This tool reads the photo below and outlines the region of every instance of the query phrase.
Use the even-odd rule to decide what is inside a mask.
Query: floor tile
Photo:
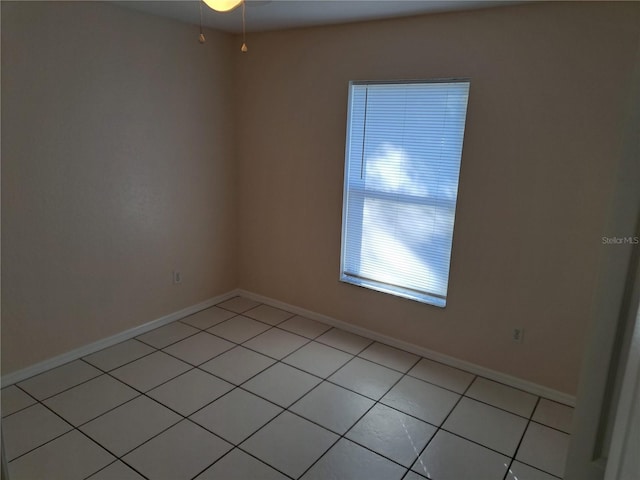
[[[277,363],[244,384],[243,388],[255,394],[286,408],[296,401],[321,381],[320,379],[311,375],[281,363]]]
[[[405,466],[410,467],[436,431],[435,427],[419,420],[397,411],[381,404],[377,404],[347,433],[346,437],[353,441]]]
[[[319,342],[347,352],[356,355],[366,348],[373,341],[364,337],[335,328],[334,328],[315,339]]]
[[[180,420],[180,416],[145,396],[140,396],[84,425],[80,429],[89,436],[115,455],[120,456],[126,453]]]
[[[2,431],[5,442],[5,452],[7,460],[10,461],[19,456],[55,438],[72,429],[70,425],[46,408],[40,404],[36,404],[7,417],[2,420]]]
[[[467,479],[502,480],[509,464],[510,459],[493,451],[444,431],[440,430],[414,464],[413,470],[434,480],[458,480]]]
[[[558,480],[558,478],[534,468],[516,461],[514,461],[511,466],[505,480]]]
[[[2,417],[12,414],[29,406],[35,403],[37,401],[14,385],[1,389],[0,393]]]
[[[471,386],[465,394],[465,396],[470,397],[516,414],[529,418],[535,406],[537,400],[536,396],[523,391],[480,377],[477,377]]]
[[[205,330],[236,315],[235,313],[214,306],[181,319],[180,322],[185,323],[198,329]]]
[[[443,425],[443,429],[473,441],[511,457],[514,455],[528,422],[527,419],[471,399],[463,397],[451,413]]]
[[[239,346],[230,350],[200,366],[200,368],[226,380],[236,385],[239,385],[276,362],[270,358],[243,347]]]
[[[314,462],[337,440],[338,436],[310,422],[288,412],[284,412],[279,416],[243,443],[241,448],[288,475],[297,478]]]
[[[272,327],[264,323],[242,316],[236,316],[217,325],[207,330],[207,331],[232,342],[237,343],[242,343]]]
[[[216,306],[238,313],[242,313],[260,304],[261,303],[244,297],[239,296],[220,303]]]
[[[18,386],[37,399],[42,400],[102,374],[102,372],[81,360],[76,360],[33,377],[19,383]]]
[[[297,402],[291,406],[290,410],[338,434],[344,434],[374,404],[373,400],[327,382],[323,382]]]
[[[416,355],[410,353],[381,343],[375,342],[361,352],[358,356],[371,361],[402,372],[405,373],[418,361],[419,357]]]
[[[172,378],[177,376],[193,367],[186,363],[172,357],[162,352],[158,351],[152,354],[125,365],[111,372],[112,375],[127,384],[143,392],[145,392]]]
[[[353,355],[316,342],[310,342],[288,356],[282,361],[291,365],[318,376],[325,378],[333,373],[341,367],[354,356]]]
[[[294,316],[294,314],[287,311],[276,308],[266,305],[261,305],[244,312],[245,316],[273,325],[277,325]]]
[[[116,461],[88,478],[87,480],[146,480],[142,476],[120,461]]]
[[[472,382],[474,375],[464,371],[430,360],[423,358],[407,373],[412,376],[458,393],[463,393]]]
[[[356,357],[335,373],[330,376],[328,380],[339,385],[376,400],[380,399],[402,375],[398,372],[362,359]]]
[[[382,398],[381,402],[387,405],[432,424],[438,426],[442,423],[448,414],[452,409],[460,397],[459,395],[447,390],[411,377],[406,376],[396,385]]]
[[[269,402],[241,389],[236,389],[194,414],[190,419],[235,445],[239,444],[257,430],[281,412],[282,408],[276,406]]]
[[[528,426],[521,444],[516,455],[516,459],[522,462],[559,477],[563,477],[570,436],[569,435],[558,431],[532,422]]]
[[[309,341],[308,339],[279,329],[274,328],[263,333],[242,344],[246,347],[273,358],[280,359],[291,353]]]
[[[154,348],[135,339],[128,340],[84,357],[84,360],[105,371],[110,371],[132,361],[142,357],[155,351]]]
[[[193,369],[163,384],[148,392],[147,394],[161,403],[182,415],[187,416],[223,395],[232,389],[233,385],[210,374],[198,369]]]
[[[199,330],[191,326],[176,321],[136,337],[136,339],[156,348],[163,348],[198,332]]]
[[[317,480],[338,479],[361,480],[401,480],[406,470],[390,461],[346,439],[342,439],[331,448],[302,478],[302,480]]]
[[[230,444],[188,420],[183,420],[125,456],[123,460],[146,476],[155,480],[189,480],[201,472],[232,448]]]
[[[114,461],[115,457],[80,433],[74,430],[8,464],[11,480],[48,480],[52,479],[81,480]]]
[[[541,399],[532,418],[534,421],[571,434],[571,429],[573,417],[573,408],[562,404],[545,399]]]
[[[193,365],[199,365],[228,350],[236,346],[235,344],[206,332],[201,332],[176,343],[162,350],[169,354]]]
[[[227,480],[288,480],[288,478],[264,463],[238,449],[234,449],[208,469],[193,480],[218,480],[222,479]]]
[[[308,338],[314,339],[331,328],[330,326],[317,321],[312,320],[302,316],[297,315],[278,325],[278,327]]]
[[[139,395],[135,390],[105,374],[63,392],[44,401],[43,403],[74,426],[80,425],[114,408]]]

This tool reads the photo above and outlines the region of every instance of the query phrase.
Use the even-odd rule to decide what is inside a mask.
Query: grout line
[[[81,358],[77,359],[55,368],[60,368],[70,364],[74,362],[82,362],[95,369],[99,371],[100,373],[71,386],[57,392],[41,399],[36,398],[34,395],[29,393],[24,387],[20,387],[19,384],[14,384],[24,391],[39,402],[43,402],[52,398],[55,396],[70,390],[78,386],[82,385],[91,381],[97,378],[102,375],[102,370],[86,362]],[[44,372],[38,375],[42,375],[49,372]],[[34,376],[33,378],[38,376]]]
[[[201,475],[207,470],[217,463],[221,461],[226,457],[232,453],[237,447],[236,446],[232,444],[232,448],[225,453],[220,457],[207,466],[202,470],[196,473],[196,475],[190,478],[194,479]],[[254,458],[262,463],[264,463],[264,462],[259,459],[255,457],[252,458]],[[268,467],[270,467],[270,466],[265,463]]]
[[[536,424],[547,428],[558,432],[563,434],[571,436],[571,433],[549,425],[542,423],[531,418],[530,423],[534,423]],[[541,399],[544,397],[540,397]]]
[[[317,337],[316,337],[315,341],[331,347],[344,352],[349,353],[352,355],[357,356],[365,350],[371,345],[376,342],[375,341],[350,332],[345,331],[340,329],[336,327],[331,327],[331,328]],[[355,353],[348,351],[344,349],[319,340],[321,337],[328,334],[334,330],[337,331],[341,331],[349,334],[355,336],[362,338],[370,342]]]
[[[110,369],[105,369],[96,365],[92,364],[90,361],[86,360],[86,357],[82,357],[81,360],[96,368],[100,370],[104,373],[108,373],[116,370],[127,365],[150,355],[160,350],[154,347],[152,347],[143,342],[138,342],[146,346],[153,349],[153,351],[147,353],[126,362]],[[115,344],[118,345],[120,344]]]
[[[535,466],[525,462],[521,460],[518,460],[514,458],[513,460],[523,464],[535,470],[545,474],[554,478],[555,479],[562,480],[562,477],[560,477],[547,471]],[[518,479],[513,479],[516,480]]]
[[[540,402],[541,397],[538,398],[533,409],[525,427],[523,430],[522,434],[514,452],[511,458],[504,475],[502,480],[506,480],[511,470],[512,465],[515,460],[521,445],[523,441],[530,424],[531,424],[532,418]]]
[[[111,466],[118,462],[119,460],[116,458],[111,462],[104,466],[98,470],[86,476],[82,478],[85,480],[89,478],[94,475],[95,475]]]
[[[375,401],[343,434],[339,435],[338,439],[321,455],[306,469],[300,477],[302,477],[332,449],[340,440],[344,439],[352,442],[384,458],[386,457],[372,450],[371,449],[349,439],[345,437],[369,412],[379,404],[381,399],[399,383],[405,375],[401,375],[396,381],[391,384],[377,400],[371,399]],[[387,459],[399,465],[403,468],[408,468],[393,460]],[[345,364],[342,368],[352,361],[355,357],[355,356]]]
[[[76,428],[69,422],[40,402],[37,402],[42,406],[61,419],[67,424],[72,427],[71,428],[52,438],[12,458],[11,459],[7,458],[7,465],[30,453],[52,442],[73,431]]]
[[[17,384],[15,384],[4,388],[9,388],[13,386],[26,395],[31,398],[34,402],[13,412],[12,413],[1,417],[0,421],[3,421],[13,415],[19,413],[32,406],[39,402],[39,400],[22,388]],[[1,399],[1,395],[0,393],[0,397]]]
[[[261,399],[270,403],[283,410],[277,414],[263,425],[257,429],[248,436],[242,440],[239,444],[234,446],[244,452],[253,456],[250,452],[244,450],[239,446],[245,442],[259,431],[261,430],[271,423],[285,412],[289,412],[289,413],[313,424],[324,430],[326,430],[333,434],[338,436],[338,440],[331,445],[314,463],[314,464],[329,450],[342,438],[347,434],[349,430],[367,414],[378,402],[368,397],[364,397],[374,402],[371,407],[364,412],[349,429],[342,434],[342,435],[337,432],[335,432],[324,426],[297,413],[288,409],[292,408],[291,407],[297,403],[320,385],[321,385],[323,380],[321,378],[321,381],[300,397],[293,401],[288,407],[284,407],[254,392],[245,389],[240,386],[236,387],[245,392],[256,396]],[[375,452],[367,447],[361,445],[354,442],[358,445],[374,453],[383,457],[384,458],[388,458],[382,455],[377,452]],[[399,378],[385,393],[394,387],[397,382],[399,382],[402,377]],[[403,468],[407,468],[406,467],[389,458],[387,459],[397,464]],[[277,471],[281,471],[269,464],[264,461],[261,461]],[[203,426],[199,425],[212,433],[215,433]],[[345,365],[355,358],[356,357],[352,357],[349,361],[345,363]],[[247,383],[250,379],[249,379],[243,383]],[[309,373],[304,371],[303,371],[303,373]],[[254,377],[258,375],[257,373]],[[228,391],[225,395],[229,393]],[[357,393],[356,391],[352,393]],[[213,403],[212,401],[209,405]],[[225,439],[225,441],[229,441]]]
[[[416,461],[420,461],[421,464],[424,465],[420,459],[431,443],[439,432],[444,429],[442,427],[446,422],[450,415],[451,415],[467,392],[475,380],[476,375],[469,383],[462,394],[458,394],[459,398],[439,425],[435,426],[438,427],[422,450],[418,455]],[[413,466],[409,467],[410,471]]]
[[[528,420],[531,416],[526,416],[501,407],[495,405],[486,401],[478,399],[474,397],[471,397],[467,395],[464,395],[464,397],[475,402],[485,405],[509,414],[513,415],[522,419]]]

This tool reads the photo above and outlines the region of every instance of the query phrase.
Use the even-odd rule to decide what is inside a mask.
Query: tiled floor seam
[[[288,475],[269,464],[252,454],[246,451],[241,449],[235,444],[230,450],[210,464],[205,468],[190,479],[193,480],[217,463],[222,460],[228,455],[236,448],[244,453],[248,455],[267,466],[275,470],[279,473],[290,479],[295,480],[294,478]]]
[[[469,383],[462,394],[458,393],[459,397],[453,406],[445,417],[440,424],[436,426],[436,430],[422,450],[418,455],[416,461],[420,459],[421,456],[426,450],[429,446],[440,430],[443,430],[442,425],[444,425],[447,420],[452,413],[458,405],[477,377],[475,374],[473,378]],[[415,461],[409,468],[409,471],[411,471]]]
[[[164,349],[169,347],[175,344],[192,337],[201,333],[201,329],[196,332],[188,335],[168,344],[161,346],[163,347],[158,347],[146,342],[140,338],[142,335],[133,338],[148,346],[154,348],[159,351],[163,351]],[[164,326],[170,325],[176,322],[172,322]],[[189,325],[186,325],[192,328],[196,328]],[[161,328],[163,327],[158,327]],[[146,332],[149,333],[151,332]]]
[[[515,460],[528,428],[531,422],[536,409],[540,402],[541,397],[538,397],[535,404],[530,416],[524,429],[512,457],[511,458],[509,464],[503,477],[503,480],[508,480],[508,476],[511,471],[511,468]]]
[[[289,475],[285,474],[277,468],[263,460],[257,457],[245,449],[241,448],[241,445],[261,430],[274,421],[279,417],[286,412],[292,413],[294,412],[289,412],[289,410],[278,405],[274,404],[283,410],[280,412],[263,425],[258,428],[250,434],[250,435],[243,439],[237,444],[224,439],[226,442],[231,444],[235,448],[237,448],[243,452],[259,460],[263,463],[283,474],[290,478],[293,478]],[[268,400],[257,395],[255,395],[264,400]],[[212,465],[217,462],[217,460],[211,464]],[[206,428],[201,426],[202,428]],[[206,429],[212,433],[211,431]]]
[[[100,367],[93,364],[86,359],[88,355],[79,359],[92,366],[100,370],[104,373],[109,373],[122,367],[153,354],[161,350],[151,346],[143,342],[139,342],[154,349],[154,351],[145,354],[132,360],[126,362],[113,368],[106,370]]]
[[[516,460],[514,456],[514,461],[516,461],[533,469],[554,478],[554,479],[563,480],[563,477],[560,477],[552,473],[542,469],[539,467],[530,464],[521,460]]]
[[[46,445],[75,430],[95,443],[117,459],[120,460],[122,457],[117,455],[82,431],[81,428],[91,422],[124,405],[144,396],[166,408],[166,406],[147,396],[143,393],[137,390],[136,391],[140,394],[124,402],[77,426],[75,426],[48,406],[42,402],[38,402],[45,408],[71,426],[71,429],[55,437],[12,459],[11,462]],[[182,419],[168,427],[158,434],[123,454],[122,456],[126,455],[156,436],[159,435],[176,424],[185,419],[186,418],[174,410],[174,412],[182,417]]]
[[[466,398],[482,404],[502,411],[526,420],[530,420],[530,416],[525,416],[520,414],[493,404],[486,401],[480,400],[476,398],[467,396],[468,395],[462,395]]]
[[[370,410],[376,406],[379,402],[373,399],[369,399],[374,401],[373,405],[362,414],[344,434],[340,434],[331,430],[315,421],[308,419],[297,413],[293,411],[289,410],[293,405],[301,400],[311,392],[319,385],[321,384],[324,379],[321,379],[321,382],[316,385],[303,395],[297,399],[287,407],[283,407],[270,400],[259,395],[253,392],[251,392],[241,387],[241,385],[236,387],[246,392],[256,396],[278,407],[283,409],[283,410],[263,425],[254,431],[249,436],[245,438],[238,444],[234,444],[225,439],[228,443],[232,443],[235,447],[252,456],[250,453],[241,448],[240,444],[241,445],[258,432],[274,421],[285,412],[287,412],[313,424],[338,436],[338,439],[328,447],[326,451],[322,453],[310,467],[301,474],[299,478],[300,478],[316,463],[339,441],[346,436],[353,426],[359,422]],[[373,453],[393,462],[394,463],[401,466],[403,468],[407,468],[404,466],[399,464],[393,460],[386,457],[366,447],[359,444],[358,445],[372,452]],[[401,376],[397,381],[390,386],[385,393],[386,394],[405,376]],[[279,471],[278,469],[269,464],[263,460],[260,461]],[[355,356],[343,365],[343,366],[347,364],[356,357]],[[247,383],[250,379],[249,379],[242,383]],[[335,385],[341,388],[345,388],[337,385]],[[292,478],[288,474],[287,477]],[[316,378],[322,378],[317,376],[316,376]],[[231,392],[227,392],[226,395]],[[209,430],[206,430],[214,433]],[[352,440],[346,439],[350,441]]]
[[[353,442],[359,446],[368,450],[375,454],[380,456],[406,469],[406,467],[391,459],[365,446],[346,438],[346,436],[354,427],[359,422],[377,405],[379,404],[381,399],[399,383],[403,379],[406,374],[404,374],[397,379],[380,397],[378,400],[370,399],[375,401],[354,423],[342,434],[338,435],[338,439],[321,455],[298,477],[301,478],[335,446],[342,439]],[[357,356],[355,356],[342,366],[344,367]],[[298,401],[302,399],[303,395]],[[295,413],[294,411],[289,413]],[[321,427],[330,430],[325,427]]]
[[[14,384],[15,388],[17,388],[22,392],[30,397],[35,402],[11,413],[1,418],[1,421],[6,421],[4,420],[31,407],[37,403],[41,402],[36,398],[31,395],[17,384]],[[4,387],[7,388],[9,387]]]
[[[151,438],[125,453],[121,456],[119,456],[81,430],[80,427],[102,416],[108,412],[105,412],[98,416],[76,427],[42,402],[38,401],[41,405],[66,423],[72,427],[63,433],[51,439],[12,459],[8,462],[9,464],[22,457],[40,448],[57,440],[63,436],[75,431],[87,438],[88,440],[107,452],[115,458],[114,463],[119,460],[121,461],[145,478],[147,478],[121,458],[126,455],[151,439]],[[109,410],[114,409],[144,395],[144,394],[135,397]],[[181,421],[180,419],[179,421],[171,425],[153,437],[161,434]],[[89,476],[94,475],[98,471],[94,471]]]
[[[14,385],[20,389],[34,398],[39,402],[43,402],[52,398],[60,394],[68,391],[76,387],[87,383],[101,376],[104,371],[92,365],[88,362],[82,358],[78,358],[80,359],[73,360],[55,368],[60,368],[70,364],[74,362],[80,361],[102,372],[98,374],[71,386],[59,391],[54,394],[48,396],[41,399],[37,399],[34,395],[30,394],[25,388],[19,385],[30,379],[49,372],[56,369],[54,368],[28,378]]]
[[[537,421],[532,418],[530,419],[531,423],[535,423],[535,424],[539,425],[566,435],[571,435],[571,432],[566,431],[547,424]],[[541,399],[544,397],[540,397]]]
[[[305,337],[299,336],[303,338],[308,341],[304,343],[304,344],[287,354],[281,358],[273,357],[265,353],[250,347],[245,344],[256,337],[252,337],[252,338],[243,343],[238,345],[251,351],[260,354],[278,362],[284,363],[282,361],[291,355],[312,342],[314,341]],[[263,332],[257,336],[261,335],[269,331],[268,329],[267,331]],[[290,365],[288,365],[295,368],[297,367]],[[310,373],[309,371],[304,373]],[[277,328],[276,326],[272,328]],[[280,329],[278,330],[285,331]],[[302,369],[297,368],[298,370]],[[291,333],[292,332],[286,332]]]
[[[40,444],[29,450],[24,452],[17,456],[10,459],[7,458],[7,463],[10,464],[16,460],[36,450],[41,447],[50,443],[71,432],[77,428],[75,427],[62,417],[42,403],[38,402],[45,408],[71,426],[70,429]]]

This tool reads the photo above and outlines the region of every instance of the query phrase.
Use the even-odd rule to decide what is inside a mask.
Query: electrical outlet
[[[181,272],[177,271],[173,271],[173,283],[176,284],[181,284],[182,282],[182,277]]]
[[[514,327],[512,331],[512,338],[513,342],[522,344],[524,340],[524,328],[520,327]]]

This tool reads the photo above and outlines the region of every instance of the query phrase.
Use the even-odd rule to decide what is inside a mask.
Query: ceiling
[[[484,8],[525,2],[508,0],[491,1],[477,0],[246,0],[246,17],[247,31],[264,31],[291,28],[334,24],[400,17],[439,12]],[[117,1],[113,2],[124,7],[197,25],[200,20],[200,8],[198,0],[172,0],[170,1]],[[238,34],[242,29],[242,16],[241,7],[226,13],[215,12],[202,4],[203,26]]]

